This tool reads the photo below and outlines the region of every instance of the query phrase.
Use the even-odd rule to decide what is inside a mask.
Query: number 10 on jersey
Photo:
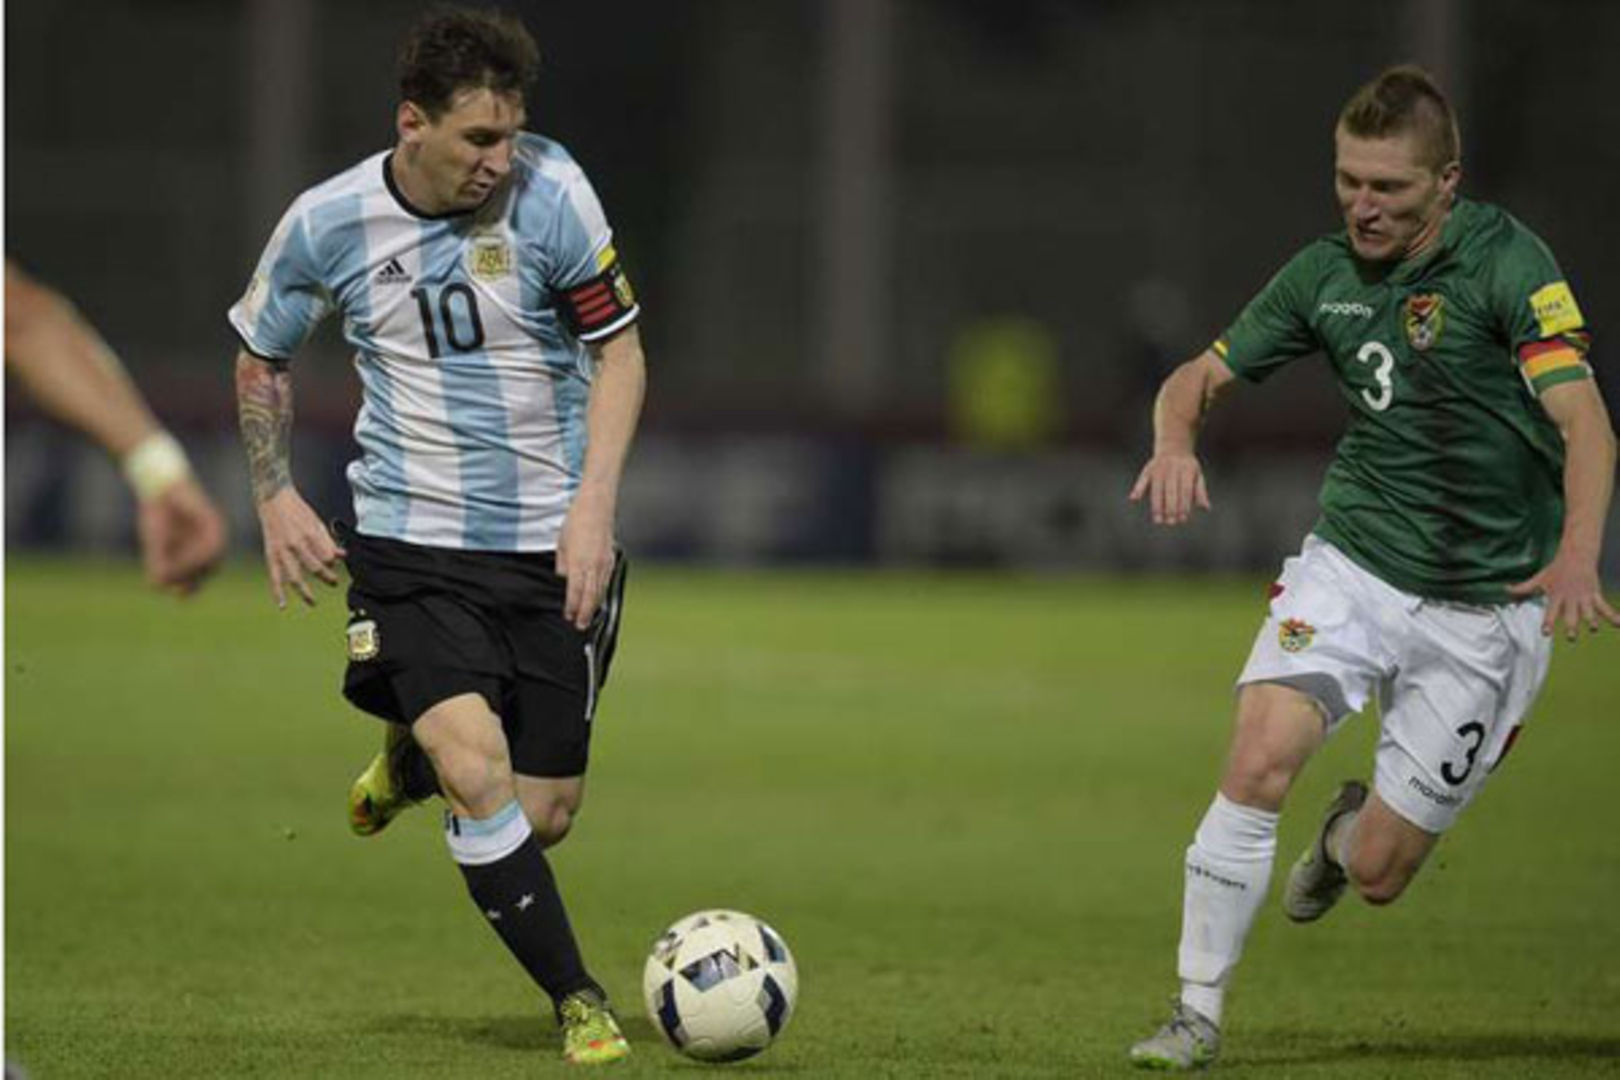
[[[434,289],[422,286],[412,290],[411,294],[417,303],[422,323],[423,334],[430,357],[437,359],[442,355],[441,338],[451,351],[466,352],[481,348],[485,338],[476,295],[466,283],[452,282],[437,290],[437,302],[433,298]]]

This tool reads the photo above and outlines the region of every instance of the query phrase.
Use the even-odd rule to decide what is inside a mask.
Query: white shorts
[[[1375,764],[1375,787],[1382,800],[1405,819],[1432,834],[1447,830],[1507,753],[1547,674],[1552,642],[1540,630],[1546,604],[1539,598],[1503,605],[1480,605],[1423,599],[1392,587],[1319,537],[1308,536],[1298,556],[1287,560],[1273,593],[1269,614],[1237,683],[1279,682],[1308,693],[1323,707],[1330,735],[1346,717],[1377,700],[1382,720]]]

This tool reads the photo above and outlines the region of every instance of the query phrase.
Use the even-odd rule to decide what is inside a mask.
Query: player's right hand
[[[1154,455],[1143,468],[1129,495],[1130,501],[1139,501],[1146,497],[1151,509],[1153,523],[1161,525],[1179,525],[1188,521],[1195,505],[1207,510],[1212,509],[1206,484],[1198,458],[1190,453],[1160,453]]]
[[[286,486],[259,504],[258,511],[263,533],[266,560],[272,594],[279,608],[286,608],[286,592],[289,587],[297,592],[308,606],[317,602],[304,576],[307,572],[330,586],[339,585],[335,564],[346,554],[337,544],[318,516],[292,486]]]

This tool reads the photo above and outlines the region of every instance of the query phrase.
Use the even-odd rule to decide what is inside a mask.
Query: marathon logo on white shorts
[[[1414,776],[1409,778],[1408,785],[1423,797],[1439,805],[1448,807],[1459,805],[1462,801],[1460,796],[1438,791]]]
[[[1358,302],[1332,301],[1322,301],[1317,308],[1317,314],[1346,316],[1366,319],[1375,316],[1375,309],[1368,305]]]

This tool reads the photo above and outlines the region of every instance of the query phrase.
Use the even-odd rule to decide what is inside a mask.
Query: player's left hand
[[[1585,624],[1590,632],[1596,632],[1601,627],[1600,616],[1615,628],[1620,628],[1620,614],[1605,600],[1595,565],[1588,561],[1568,558],[1560,554],[1537,574],[1526,580],[1509,587],[1509,593],[1516,597],[1527,597],[1539,593],[1545,596],[1547,605],[1542,627],[1543,634],[1551,636],[1561,621],[1568,641],[1576,641],[1581,625]]]
[[[218,509],[193,478],[186,476],[139,503],[136,525],[146,575],[152,585],[181,596],[193,593],[218,564],[226,543],[226,526]]]
[[[563,524],[556,555],[556,571],[566,582],[564,617],[581,631],[588,628],[605,594],[614,567],[613,518],[612,501],[593,491],[581,487]]]

